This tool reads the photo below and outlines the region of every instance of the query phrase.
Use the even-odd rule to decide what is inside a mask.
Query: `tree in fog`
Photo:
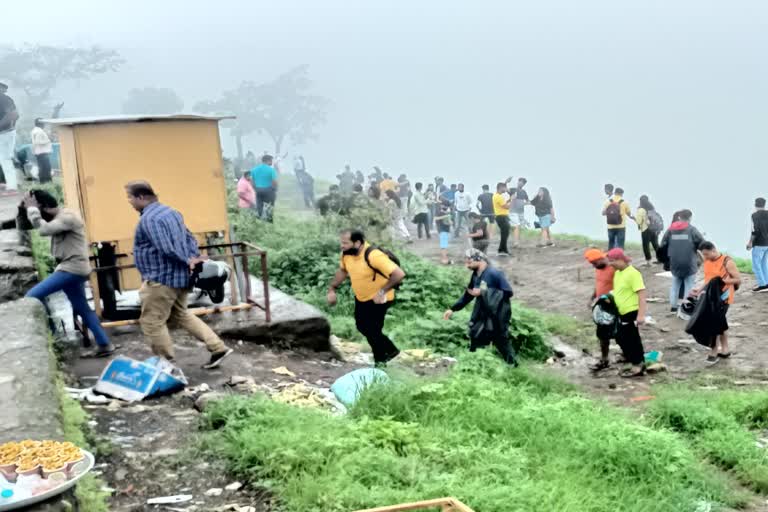
[[[184,105],[183,101],[173,89],[164,88],[147,87],[143,88],[135,88],[130,90],[127,98],[122,105],[122,114],[146,114],[151,115],[172,114],[182,112]]]
[[[243,160],[242,138],[253,133],[265,134],[273,140],[276,156],[282,153],[286,142],[299,143],[316,138],[316,129],[326,121],[326,111],[330,102],[326,98],[311,94],[312,82],[309,77],[308,66],[304,65],[293,69],[268,82],[260,84],[250,81],[242,82],[238,88],[223,92],[219,100],[199,102],[194,108],[201,112],[236,115],[238,119],[226,123],[236,140],[239,162]]]
[[[51,105],[51,97],[54,90],[60,83],[64,82],[85,80],[94,75],[115,71],[125,62],[116,51],[95,46],[85,48],[41,45],[29,45],[20,47],[0,47],[0,75],[11,81],[11,95],[20,91],[24,93],[24,98],[17,98],[21,105],[20,114],[27,119],[48,114]]]

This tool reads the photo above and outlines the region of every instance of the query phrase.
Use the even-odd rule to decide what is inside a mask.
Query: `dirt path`
[[[711,367],[704,364],[707,349],[695,343],[684,331],[684,321],[669,313],[668,292],[671,282],[669,277],[657,276],[663,269],[659,266],[648,267],[638,266],[643,275],[653,302],[649,304],[649,313],[656,323],[645,327],[641,331],[646,352],[654,350],[661,351],[668,372],[640,379],[621,379],[615,369],[608,369],[595,376],[585,367],[594,361],[589,357],[580,357],[580,351],[569,351],[570,356],[561,364],[557,363],[553,368],[570,380],[610,399],[626,403],[649,394],[650,385],[659,380],[723,379],[738,383],[768,382],[768,354],[764,348],[768,335],[768,294],[755,294],[750,291],[754,284],[753,276],[745,274],[743,284],[729,313],[730,337],[733,356]],[[511,281],[515,290],[515,299],[538,310],[567,315],[591,323],[587,302],[593,288],[593,270],[583,259],[584,244],[559,240],[554,248],[536,248],[536,241],[524,240],[510,258],[493,258],[493,263],[503,269]],[[437,241],[434,237],[431,241],[417,241],[408,247],[417,253],[439,264]],[[463,265],[464,241],[453,241],[449,252],[456,265]],[[645,261],[637,251],[628,251],[639,263]],[[590,352],[600,354],[596,340]],[[618,353],[618,347],[612,345],[612,353]]]
[[[219,369],[208,371],[200,367],[208,358],[208,353],[198,341],[180,332],[175,334],[177,363],[190,381],[190,388],[177,394],[130,404],[115,402],[109,405],[84,405],[92,417],[92,426],[98,436],[111,444],[111,454],[98,457],[103,478],[114,491],[110,504],[111,512],[129,512],[165,510],[203,511],[238,510],[219,508],[233,503],[241,507],[255,507],[250,512],[270,511],[270,497],[247,487],[232,491],[225,490],[226,486],[236,481],[226,473],[222,463],[199,458],[195,450],[197,445],[199,414],[194,407],[195,400],[205,392],[201,388],[224,393],[249,393],[247,389],[234,389],[227,384],[234,375],[250,378],[260,390],[276,390],[301,382],[328,388],[336,378],[362,365],[339,362],[329,353],[278,351],[250,342],[226,341],[236,350]],[[142,360],[151,356],[140,332],[132,328],[112,333],[114,342],[121,346],[118,354]],[[68,369],[74,379],[73,383],[82,387],[92,386],[108,361],[101,359],[76,359]],[[145,505],[148,498],[183,494],[194,495],[194,500],[176,505],[158,506]],[[275,373],[272,369],[286,367],[294,376]],[[211,489],[223,490],[218,496],[205,495]]]

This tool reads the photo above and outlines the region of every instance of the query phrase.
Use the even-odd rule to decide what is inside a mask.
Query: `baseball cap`
[[[594,248],[585,251],[584,255],[585,259],[591,263],[598,261],[605,258],[606,254],[598,249]]]
[[[610,260],[622,260],[628,263],[631,262],[631,258],[625,254],[623,250],[619,248],[614,248],[607,253],[607,258]]]

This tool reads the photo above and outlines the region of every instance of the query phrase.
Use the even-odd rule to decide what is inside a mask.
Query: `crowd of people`
[[[295,158],[294,171],[306,206],[339,213],[365,203],[387,209],[391,234],[410,243],[412,236],[406,220],[413,222],[417,238],[430,239],[436,229],[442,263],[450,263],[448,248],[452,240],[466,241],[465,264],[472,276],[461,296],[444,314],[445,320],[474,301],[469,328],[470,350],[493,344],[507,364],[517,364],[508,336],[513,292],[502,270],[492,264],[488,253],[494,228],[498,228],[499,245],[495,255],[502,259],[509,256],[509,237],[513,248],[519,245],[522,230],[528,226],[525,207],[533,207],[536,219],[534,225],[541,233],[538,248],[554,246],[550,227],[557,221],[550,191],[542,186],[531,200],[525,177],[497,183],[494,194],[486,184],[474,198],[462,183],[447,185],[440,176],[426,186],[420,181],[412,186],[404,174],[395,179],[375,166],[366,186],[364,175],[346,166],[328,195],[315,201],[313,180],[302,157]],[[634,215],[621,187],[606,186],[602,213],[607,227],[608,251],[592,248],[583,255],[595,270],[595,286],[590,301],[597,327],[601,356],[591,370],[600,371],[610,367],[609,344],[615,338],[629,367],[620,375],[631,378],[645,375],[645,353],[639,327],[646,323],[648,295],[643,276],[624,250],[628,221],[634,221],[640,231],[645,265],[661,264],[672,276],[669,294],[670,311],[689,321],[686,330],[709,349],[707,364],[714,364],[731,356],[726,315],[742,280],[735,262],[705,238],[692,223],[693,213],[686,209],[675,212],[668,228],[647,195],[640,196]],[[167,327],[169,320],[185,328],[206,344],[212,358],[206,367],[216,367],[231,351],[208,327],[186,311],[186,295],[192,270],[202,262],[195,240],[190,237],[179,212],[159,203],[150,183],[134,181],[125,186],[130,204],[142,214],[136,231],[135,260],[145,282],[140,293],[142,301],[141,325],[155,353],[172,361],[174,353]],[[328,304],[336,304],[336,288],[349,278],[355,297],[355,322],[370,344],[377,364],[385,364],[400,353],[383,331],[387,311],[394,302],[396,290],[406,276],[394,254],[369,243],[361,230],[352,229],[342,232],[340,266],[328,289]],[[60,207],[54,197],[40,189],[26,195],[23,204],[32,225],[53,239],[52,250],[59,265],[53,274],[30,291],[28,296],[43,300],[54,291],[63,291],[96,338],[95,356],[112,355],[114,348],[85,299],[85,282],[90,271],[83,223],[75,213]],[[239,205],[264,221],[272,222],[279,177],[279,163],[266,153],[259,164],[243,174],[237,185]],[[753,228],[746,248],[752,251],[757,293],[768,292],[768,213],[765,198],[757,198],[752,219]]]

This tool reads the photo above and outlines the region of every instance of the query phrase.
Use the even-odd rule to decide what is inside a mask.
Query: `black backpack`
[[[605,212],[606,216],[607,224],[612,225],[620,225],[622,222],[621,205],[624,201],[622,199],[617,202],[611,200],[610,204],[606,208]]]
[[[379,270],[372,266],[369,258],[372,251],[377,250],[381,251],[383,253],[393,262],[399,267],[400,265],[400,260],[391,250],[372,245],[365,249],[364,258],[366,263],[374,272],[373,282],[374,280],[375,282],[377,274],[387,279],[390,278]],[[400,283],[393,288],[396,290],[400,288]]]

